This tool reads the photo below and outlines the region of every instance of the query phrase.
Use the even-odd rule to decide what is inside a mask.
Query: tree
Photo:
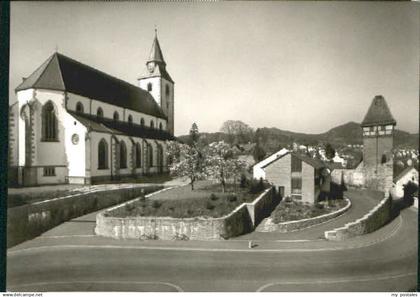
[[[195,123],[193,123],[191,128],[189,132],[190,139],[189,140],[189,141],[191,145],[195,145],[198,141],[200,137],[200,136],[197,124]]]
[[[232,177],[235,181],[237,179],[245,168],[246,164],[235,156],[232,149],[230,145],[222,141],[218,142],[211,143],[208,147],[206,151],[206,157],[205,166],[206,176],[219,181],[222,187],[222,192],[226,192],[226,181]]]
[[[266,154],[266,152],[262,146],[259,142],[257,142],[254,148],[253,155],[255,162],[257,163],[261,161],[265,158]]]
[[[203,164],[204,160],[203,156],[198,147],[191,145],[187,145],[176,142],[169,142],[168,145],[167,153],[171,162],[169,167],[171,175],[174,175],[180,177],[188,177],[191,182],[191,189],[194,190],[194,182],[201,179],[205,177]]]
[[[232,145],[235,143],[247,143],[252,140],[253,136],[253,129],[248,125],[238,120],[229,120],[224,122],[220,130],[222,132],[227,134],[228,136],[228,142]]]
[[[331,145],[330,143],[327,143],[325,147],[325,154],[327,159],[332,160],[335,156],[336,151],[335,150]]]

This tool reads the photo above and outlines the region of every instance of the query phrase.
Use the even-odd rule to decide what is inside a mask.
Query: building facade
[[[149,59],[146,63],[147,73],[138,79],[138,86],[133,85],[58,53],[53,54],[15,89],[17,102],[9,108],[9,175],[12,182],[25,186],[66,183],[86,184],[108,180],[169,172],[166,157],[166,141],[174,139],[174,83],[166,70],[166,66],[158,40],[155,35]]]

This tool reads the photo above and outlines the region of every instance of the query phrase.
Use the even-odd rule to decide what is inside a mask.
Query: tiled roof
[[[131,124],[124,122],[119,121],[115,122],[114,120],[102,118],[103,119],[97,118],[99,117],[69,111],[69,113],[91,131],[107,133],[115,134],[120,135],[124,135],[149,139],[164,140],[174,140],[174,137],[168,132],[163,130],[148,128],[150,127],[141,126],[133,123]]]
[[[369,108],[367,113],[364,118],[361,125],[363,126],[384,125],[396,125],[396,122],[392,115],[386,102],[383,96],[377,95],[373,100]]]
[[[282,154],[277,157],[270,162],[262,166],[261,168],[263,168],[267,167],[271,164],[280,159],[286,155],[290,153],[293,157],[294,156],[299,159],[308,164],[316,169],[319,169],[327,167],[327,165],[323,162],[321,160],[312,158],[306,155],[300,154],[301,153],[289,152],[284,153],[286,154]]]
[[[162,118],[167,118],[160,107],[153,98],[147,91],[88,66],[63,55],[58,53],[54,53],[37,69],[15,89],[18,91],[33,88],[58,90],[65,91],[121,107],[129,109]]]

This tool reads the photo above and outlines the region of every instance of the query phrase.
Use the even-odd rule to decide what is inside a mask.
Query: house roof
[[[157,129],[154,129],[147,127],[135,124],[134,123],[130,124],[126,122],[119,121],[115,122],[116,121],[110,119],[100,118],[86,114],[77,113],[69,110],[69,113],[91,131],[121,135],[125,135],[135,137],[160,140],[174,140],[174,138],[169,132]]]
[[[394,176],[393,182],[395,183],[397,182],[412,170],[418,170],[412,166],[410,166],[406,168],[402,171],[395,177]]]
[[[129,83],[114,77],[70,58],[58,53],[54,53],[26,79],[14,90],[19,91],[31,88],[48,89],[65,91],[121,107],[129,109],[162,118],[167,118],[152,96],[146,91]]]
[[[363,126],[386,125],[396,125],[396,122],[392,115],[388,106],[383,96],[378,95],[375,96],[361,125]]]
[[[308,164],[316,169],[319,169],[327,167],[325,163],[318,159],[315,159],[303,154],[292,152],[287,152],[287,153],[280,155],[279,155],[268,163],[260,167],[263,168],[264,168],[270,165],[276,161],[280,159],[286,155],[289,154],[296,157],[304,162]]]

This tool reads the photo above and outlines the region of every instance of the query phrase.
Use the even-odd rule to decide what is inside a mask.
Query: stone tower
[[[365,183],[366,188],[387,192],[392,187],[393,175],[393,154],[392,156],[394,127],[396,123],[383,96],[375,96],[361,125],[363,129],[363,160]]]
[[[151,94],[162,109],[168,119],[168,130],[173,136],[174,132],[174,82],[170,76],[166,69],[166,65],[157,36],[157,32],[155,29],[155,35],[151,50],[150,55],[146,63],[146,74],[142,76],[138,79],[138,86],[143,89],[148,91]]]

